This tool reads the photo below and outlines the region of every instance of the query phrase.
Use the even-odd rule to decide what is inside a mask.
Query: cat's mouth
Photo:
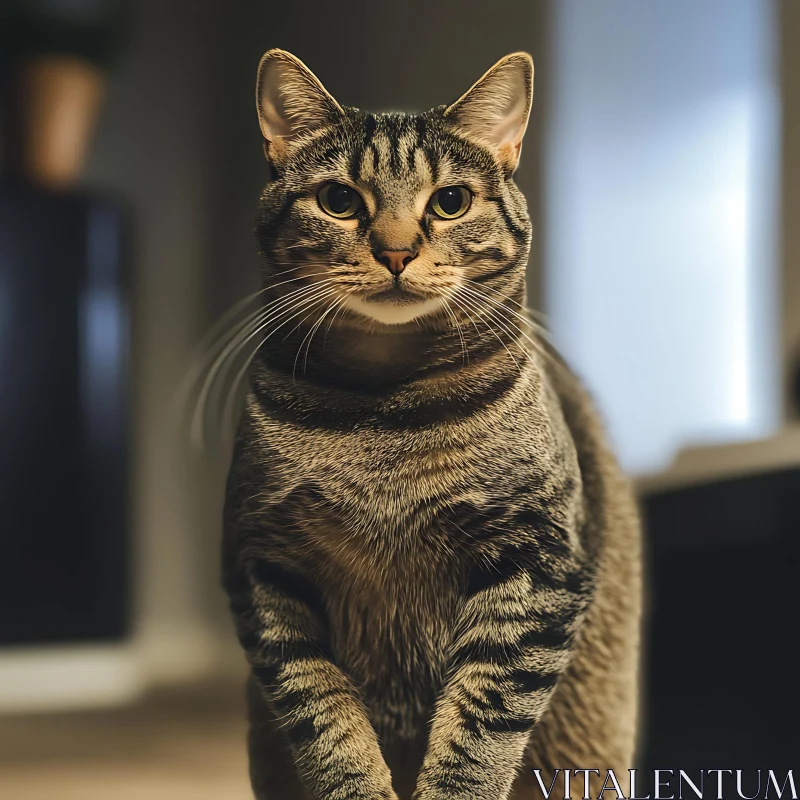
[[[400,283],[395,282],[391,285],[378,291],[360,296],[356,295],[351,295],[347,298],[346,305],[351,309],[366,317],[388,325],[397,325],[407,323],[441,308],[441,300],[415,291]]]
[[[368,295],[364,298],[367,302],[382,303],[388,303],[398,305],[405,305],[423,302],[429,299],[429,297],[409,289],[406,285],[395,282],[386,288],[374,293]]]

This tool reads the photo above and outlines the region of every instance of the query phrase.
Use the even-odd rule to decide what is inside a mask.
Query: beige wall
[[[210,485],[207,474],[191,465],[171,411],[179,379],[187,368],[189,352],[208,324],[207,301],[213,252],[215,159],[212,121],[214,105],[213,62],[218,46],[213,36],[214,21],[210,3],[142,1],[134,4],[130,45],[118,63],[89,167],[88,182],[117,192],[128,206],[132,222],[131,277],[133,444],[132,504],[136,574],[136,643],[147,676],[182,679],[193,673],[203,674],[217,657],[215,630],[208,625],[209,609],[218,609],[223,601],[210,577],[208,549],[218,530],[218,509],[204,502]]]

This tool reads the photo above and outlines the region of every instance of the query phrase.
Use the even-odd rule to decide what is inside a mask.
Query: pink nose
[[[393,275],[397,276],[401,274],[409,263],[415,258],[417,254],[411,251],[401,250],[384,250],[376,256],[377,260],[385,266]]]

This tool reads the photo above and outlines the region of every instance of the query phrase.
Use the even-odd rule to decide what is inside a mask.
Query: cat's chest
[[[401,531],[431,524],[438,504],[481,491],[480,487],[494,484],[503,468],[494,446],[487,444],[486,438],[455,425],[422,431],[397,430],[337,432],[272,429],[272,449],[280,455],[280,480],[276,484],[282,495],[298,487],[313,486],[326,507],[348,522],[352,535],[390,535],[392,530]]]
[[[390,458],[388,451],[384,463],[372,470],[341,466],[324,481],[307,478],[307,500],[302,503],[299,520],[305,543],[306,563],[323,595],[330,638],[336,662],[354,679],[372,722],[383,738],[413,739],[424,730],[441,686],[458,600],[465,581],[466,561],[457,556],[456,528],[448,524],[447,512],[451,495],[439,465],[419,463],[412,469],[408,459]],[[426,478],[426,468],[437,474]]]
[[[443,567],[428,564],[427,570],[420,561],[415,564],[397,564],[349,574],[340,573],[337,580],[332,570],[326,581],[325,592],[330,639],[336,660],[354,680],[374,724],[384,737],[414,738],[427,723],[442,681],[458,597],[453,574],[442,575]]]

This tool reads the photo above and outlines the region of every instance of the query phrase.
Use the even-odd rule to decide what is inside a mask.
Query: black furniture
[[[127,328],[123,274],[124,215],[116,202],[79,193],[49,194],[26,186],[0,185],[0,646],[109,641],[125,638],[129,627],[129,540],[127,504],[128,458]]]
[[[642,499],[649,544],[650,615],[646,640],[645,733],[641,764],[646,769],[781,769],[797,769],[800,750],[800,687],[798,680],[800,597],[797,572],[800,567],[800,469],[789,469],[649,495]]]

